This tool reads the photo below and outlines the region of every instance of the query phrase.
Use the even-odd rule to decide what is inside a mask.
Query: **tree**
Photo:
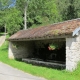
[[[46,8],[44,8],[45,12],[45,14],[46,12],[49,18],[49,20],[53,21],[54,23],[57,22],[61,21],[62,20],[60,16],[60,14],[58,8],[56,4],[56,1],[54,0],[47,1],[49,0],[47,0],[46,3],[44,1]]]
[[[12,34],[18,31],[19,30],[20,30],[22,23],[22,19],[21,12],[15,8],[12,8],[8,10],[6,15],[4,16],[6,16],[4,20],[8,20],[6,21],[8,33],[11,35]]]
[[[11,9],[6,9],[2,11],[0,11],[0,27],[5,27],[5,25],[8,32],[10,35],[18,31],[19,30],[20,30],[22,23],[22,19],[21,12],[15,8],[9,8]]]
[[[5,33],[6,31],[6,24],[8,21],[7,17],[6,19],[7,15],[6,16],[7,12],[6,10],[8,10],[8,8],[12,7],[16,4],[12,1],[14,0],[0,0],[0,15],[1,13],[0,18],[0,23],[1,21],[0,27],[3,27],[4,25],[5,29]]]
[[[5,15],[4,11],[0,11],[0,29],[3,28],[5,28],[4,24],[6,24],[3,17],[5,16]]]
[[[33,25],[36,24],[42,24],[53,21],[54,22],[56,22],[61,21],[61,17],[59,16],[59,12],[57,6],[55,2],[55,0],[49,0],[51,1],[47,0],[30,0],[28,3],[28,0],[22,0],[24,1],[20,0],[17,0],[17,5],[16,5],[18,9],[22,11],[23,16],[25,16],[26,13],[27,15],[25,19],[25,23],[26,22],[28,26],[26,27],[28,28]],[[29,7],[27,9],[27,14],[26,11],[25,6]],[[24,9],[24,13],[23,11]],[[27,17],[27,21],[26,19]]]
[[[24,19],[24,29],[27,29],[27,10],[28,4],[28,0],[17,0],[17,8],[22,11],[22,12]]]
[[[65,19],[72,19],[76,18],[76,14],[77,16],[74,4],[74,0],[69,0],[69,5],[67,9],[67,16],[66,14],[67,18]]]
[[[79,18],[80,16],[80,6],[79,8],[80,4],[80,0],[65,0],[59,1],[61,0],[56,0],[57,5],[61,16],[63,21],[66,20],[77,18]]]
[[[66,17],[67,13],[67,9],[69,5],[70,5],[69,0],[57,0],[55,1],[57,6],[57,7],[59,11],[60,16],[62,20],[62,21],[66,20],[67,16]]]
[[[76,14],[76,18],[80,18],[80,0],[74,0],[74,4],[72,5],[74,5],[74,9]]]
[[[18,31],[18,30],[20,30],[22,24],[22,16],[21,16],[21,12],[18,10],[14,6],[15,6],[15,2],[13,2],[13,0],[1,0],[0,4],[1,3],[1,5],[2,7],[0,11],[0,25],[2,28],[3,26],[6,27],[7,30],[10,35]],[[14,1],[16,1],[14,0]]]

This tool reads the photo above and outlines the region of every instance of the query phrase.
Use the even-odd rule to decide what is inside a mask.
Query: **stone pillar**
[[[8,51],[8,56],[10,59],[14,59],[14,57],[12,49],[12,42],[9,42],[9,51],[8,49],[9,53]]]
[[[80,59],[80,42],[76,39],[78,38],[66,38],[66,70],[72,71],[76,69],[77,68],[77,64]]]

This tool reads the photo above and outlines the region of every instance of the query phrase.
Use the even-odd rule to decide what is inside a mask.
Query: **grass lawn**
[[[46,78],[48,80],[80,80],[80,66],[79,68],[80,65],[78,65],[78,67],[74,72],[70,72],[63,70],[61,71],[49,68],[44,67],[34,66],[30,64],[27,64],[23,62],[15,61],[17,60],[12,60],[8,59],[8,42],[5,42],[3,46],[1,47],[0,48],[0,61],[9,65],[15,68],[17,68],[25,72],[29,73],[33,75],[40,76]]]

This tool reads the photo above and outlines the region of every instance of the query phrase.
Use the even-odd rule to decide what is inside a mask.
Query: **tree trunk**
[[[24,13],[24,28],[26,31],[27,27],[27,4],[25,4]]]
[[[4,27],[5,29],[5,38],[6,36],[6,22]]]

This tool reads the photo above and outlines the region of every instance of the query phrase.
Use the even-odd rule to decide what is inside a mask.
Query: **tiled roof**
[[[34,29],[21,30],[16,33],[9,38],[8,40],[30,40],[43,39],[44,38],[45,39],[50,38],[54,38],[58,37],[56,38],[60,37],[65,36],[63,37],[72,36],[72,34],[75,29],[80,27],[80,19],[78,18],[79,19],[75,19],[62,22],[53,24],[51,25],[46,26],[42,27],[32,28]]]

